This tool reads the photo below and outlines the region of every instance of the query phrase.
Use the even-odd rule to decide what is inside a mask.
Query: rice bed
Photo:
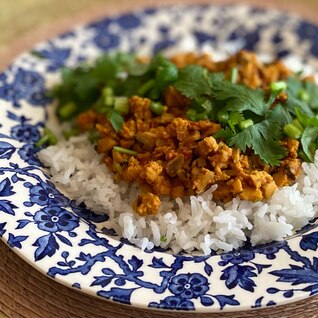
[[[162,198],[162,202],[159,212],[154,216],[141,217],[134,212],[131,205],[138,192],[138,185],[132,185],[128,186],[124,183],[116,184],[113,180],[112,176],[105,164],[101,163],[101,156],[97,154],[85,135],[71,138],[68,142],[62,141],[39,152],[38,157],[45,166],[49,168],[53,183],[66,190],[66,195],[79,203],[84,202],[89,209],[99,214],[107,214],[110,218],[105,222],[97,224],[98,229],[114,229],[119,236],[125,238],[142,249],[151,249],[155,246],[171,249],[174,254],[183,250],[189,253],[197,249],[207,255],[213,250],[223,251],[227,252],[242,246],[249,236],[252,245],[281,240],[290,235],[308,223],[317,214],[318,192],[318,151],[315,157],[315,163],[303,163],[301,175],[293,186],[284,187],[276,191],[270,200],[256,203],[242,200],[236,198],[223,206],[218,205],[212,201],[214,186],[201,195],[188,198],[172,200],[167,198]]]

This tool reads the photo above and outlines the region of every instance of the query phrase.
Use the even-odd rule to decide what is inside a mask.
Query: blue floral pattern
[[[42,106],[48,103],[47,92],[44,86],[44,79],[42,75],[35,71],[18,68],[15,74],[14,82],[10,83],[4,82],[0,87],[0,98],[7,101],[11,101],[14,107],[20,107],[21,100],[25,100],[34,106]]]
[[[174,255],[158,250],[143,252],[115,235],[111,229],[96,230],[108,219],[107,215],[97,215],[82,204],[78,205],[53,184],[36,157],[37,149],[34,144],[40,138],[40,131],[48,119],[48,105],[50,101],[47,92],[50,81],[63,67],[91,58],[104,51],[114,50],[139,51],[145,54],[163,50],[175,50],[184,42],[190,43],[195,48],[210,46],[226,50],[253,49],[279,57],[296,53],[303,62],[318,68],[317,39],[318,27],[285,14],[244,7],[191,6],[144,10],[98,21],[71,31],[36,48],[16,61],[9,69],[0,75],[0,183],[0,237],[12,248],[21,250],[26,258],[38,268],[67,285],[87,293],[130,305],[168,310],[208,311],[231,310],[239,307],[252,308],[272,306],[287,301],[298,300],[318,293],[318,233],[315,220],[289,240],[253,247],[247,245],[235,252],[205,256]],[[241,13],[233,20],[233,15],[238,9]],[[171,25],[166,21],[175,21]]]
[[[47,60],[48,64],[46,68],[48,72],[54,72],[59,69],[65,66],[65,64],[70,56],[71,50],[70,48],[60,48],[51,44],[48,48],[31,51],[33,52],[31,53],[40,58]]]
[[[197,298],[204,295],[209,289],[209,284],[207,278],[199,274],[193,274],[187,273],[189,274],[181,274],[172,278],[169,286],[169,290],[175,295],[183,299],[188,299]]]
[[[37,204],[41,206],[69,206],[69,200],[62,194],[58,191],[52,183],[48,181],[46,182],[41,181],[34,185],[30,183],[25,183],[24,186],[29,189],[29,201],[24,202],[24,205],[28,207],[34,205],[32,204]]]
[[[47,207],[37,212],[34,216],[34,220],[40,230],[54,233],[62,231],[66,231],[70,232],[78,226],[78,218],[71,213],[65,210],[58,207]]]

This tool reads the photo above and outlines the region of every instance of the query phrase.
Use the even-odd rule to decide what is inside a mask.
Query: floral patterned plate
[[[50,41],[39,45],[31,52],[23,54],[0,77],[0,236],[18,254],[40,271],[68,286],[79,289],[84,293],[143,308],[158,308],[166,310],[195,310],[199,312],[231,311],[270,306],[299,300],[318,293],[318,260],[317,256],[318,232],[314,221],[296,235],[285,241],[252,248],[245,247],[236,252],[209,256],[172,255],[159,251],[143,252],[126,242],[96,231],[96,224],[105,220],[108,216],[99,216],[76,204],[60,192],[50,181],[50,177],[41,167],[35,155],[37,151],[34,144],[39,138],[40,130],[48,119],[50,100],[45,96],[51,81],[57,81],[60,69],[66,65],[74,65],[84,60],[94,58],[103,52],[116,50],[131,51],[148,54],[162,50],[166,52],[177,51],[181,48],[189,50],[202,50],[210,48],[232,52],[243,48],[281,58],[297,55],[300,61],[318,68],[318,27],[292,16],[279,12],[240,6],[185,6],[144,10],[109,18],[79,27]]]

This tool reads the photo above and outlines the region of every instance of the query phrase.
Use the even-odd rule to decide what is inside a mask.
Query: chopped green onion
[[[272,92],[281,92],[287,89],[287,83],[283,81],[279,81],[281,82],[273,82],[270,84],[270,88]]]
[[[94,130],[90,130],[88,133],[88,139],[92,144],[96,142],[99,138],[100,136],[98,131]]]
[[[80,133],[80,131],[78,127],[72,127],[72,128],[68,130],[63,132],[63,135],[66,140],[68,140],[72,137],[74,136],[78,136]]]
[[[137,152],[129,149],[117,146],[114,146],[113,149],[114,150],[121,153],[130,155],[134,156],[137,156],[138,154]]]
[[[109,96],[113,96],[113,89],[110,87],[104,87],[102,91],[102,95],[105,97]]]
[[[114,102],[113,89],[110,87],[104,87],[102,91],[103,101],[104,105],[109,107],[112,106],[113,106]]]
[[[44,145],[45,144],[51,145],[55,145],[56,144],[58,140],[57,138],[51,130],[47,128],[44,128],[43,130],[43,134],[42,136],[35,145],[36,147],[40,147]]]
[[[235,84],[237,81],[238,75],[238,71],[237,67],[233,67],[231,70],[231,75],[230,79],[231,83]]]
[[[229,115],[228,111],[222,110],[220,110],[217,114],[217,118],[219,122],[223,123],[227,123],[229,119]]]
[[[166,109],[160,102],[151,102],[150,107],[151,111],[157,115],[160,115],[164,113]]]
[[[167,237],[163,235],[160,237],[160,241],[164,243],[167,242]]]
[[[284,126],[284,131],[288,137],[289,137],[293,139],[298,139],[300,138],[302,134],[302,130],[300,130],[297,126],[292,123],[291,123]]]
[[[69,102],[58,108],[58,112],[57,110],[59,116],[62,120],[66,120],[71,118],[75,113],[77,108],[74,102]]]
[[[137,95],[141,96],[145,96],[153,87],[154,89],[155,84],[155,80],[153,79],[152,79],[148,81],[139,88],[137,92]]]
[[[299,121],[298,119],[294,119],[292,122],[292,124],[298,128],[302,133],[304,129],[303,127]]]
[[[310,96],[308,92],[306,90],[302,89],[298,92],[298,95],[299,99],[305,102],[309,102],[310,100]]]
[[[254,123],[252,119],[249,119],[245,120],[239,123],[239,127],[243,130],[253,125]]]
[[[129,113],[129,109],[128,98],[126,97],[115,97],[114,102],[114,110],[115,110],[122,114],[127,114]]]
[[[105,106],[110,107],[114,105],[114,97],[112,96],[105,96],[104,98],[104,102]]]

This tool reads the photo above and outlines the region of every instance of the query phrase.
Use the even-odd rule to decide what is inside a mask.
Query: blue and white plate
[[[210,256],[173,255],[158,251],[144,252],[133,246],[97,231],[96,224],[105,220],[106,216],[99,216],[76,204],[64,195],[50,182],[50,178],[41,167],[35,155],[37,151],[34,144],[39,138],[41,129],[47,120],[51,102],[46,95],[50,83],[56,82],[61,68],[92,59],[106,51],[133,51],[143,54],[151,54],[156,51],[177,52],[180,48],[190,50],[207,50],[211,48],[232,53],[243,48],[274,57],[285,58],[296,55],[301,63],[307,63],[318,70],[318,27],[295,17],[279,12],[240,6],[183,6],[144,10],[109,18],[79,27],[54,39],[36,46],[33,51],[21,55],[0,77],[0,236],[14,251],[37,269],[67,286],[79,289],[84,293],[137,307],[204,312],[230,311],[272,306],[306,298],[318,293],[318,232],[314,222],[293,237],[285,241],[252,248],[246,247],[236,252]]]

